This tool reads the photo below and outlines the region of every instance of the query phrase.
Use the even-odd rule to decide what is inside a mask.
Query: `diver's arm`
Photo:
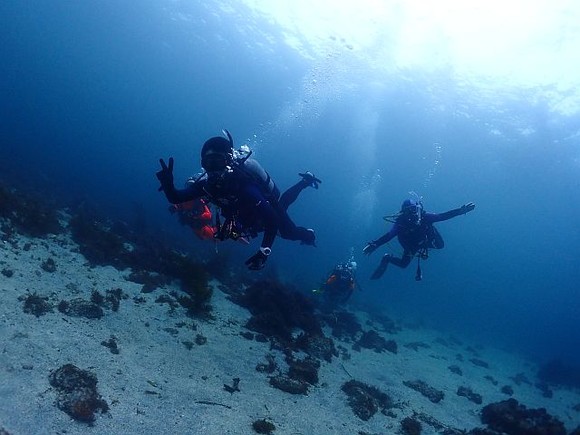
[[[392,239],[397,235],[399,231],[399,227],[396,222],[389,231],[384,235],[378,239],[368,242],[366,246],[363,249],[363,254],[368,255],[372,254],[378,247],[386,243]]]
[[[175,189],[173,175],[174,159],[170,156],[167,165],[163,159],[159,160],[162,169],[155,174],[161,184],[159,190],[163,190],[169,202],[173,204],[179,204],[194,199],[202,197],[204,193],[201,183],[195,183],[186,189],[180,190]]]
[[[378,247],[388,242],[394,238],[398,233],[399,229],[399,225],[395,223],[389,231],[384,235],[378,239],[377,239],[371,242],[374,244]]]
[[[178,204],[200,198],[205,194],[203,187],[200,182],[191,185],[184,189],[176,189],[173,184],[169,185],[163,186],[163,190],[169,202],[173,204]]]
[[[251,257],[245,263],[250,270],[259,270],[263,268],[267,259],[271,252],[271,246],[272,246],[278,231],[278,215],[269,202],[263,196],[257,186],[251,185],[243,190],[243,195],[240,199],[247,203],[250,206],[257,207],[256,211],[264,226],[264,234],[260,249]],[[245,201],[251,201],[249,203]]]
[[[243,190],[241,199],[244,203],[249,204],[257,208],[256,214],[259,216],[264,226],[264,233],[261,245],[261,248],[271,248],[278,232],[278,215],[270,203],[263,195],[258,187],[252,183]]]
[[[456,209],[450,210],[446,212],[442,213],[425,213],[424,217],[427,221],[431,223],[444,221],[458,216],[463,215],[471,211],[475,208],[475,203],[469,202]]]
[[[278,216],[275,211],[271,205],[267,200],[263,199],[258,205],[259,211],[260,214],[264,223],[264,227],[265,229],[261,245],[261,248],[271,248],[277,235],[278,231]]]

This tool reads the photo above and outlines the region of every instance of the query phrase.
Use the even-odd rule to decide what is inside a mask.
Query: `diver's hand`
[[[157,177],[161,184],[158,190],[160,191],[165,190],[166,187],[173,186],[173,174],[174,158],[170,157],[166,166],[164,159],[159,159],[160,164],[162,169],[156,173],[156,177]]]
[[[374,242],[370,241],[372,242],[368,242],[367,244],[363,249],[363,254],[365,255],[369,255],[373,252],[378,248],[378,245]]]
[[[461,206],[461,213],[464,214],[465,214],[475,209],[475,205],[473,202],[469,202]]]
[[[260,270],[264,267],[268,257],[262,250],[259,250],[259,251],[247,260],[246,259],[245,263],[251,271],[252,270]]]

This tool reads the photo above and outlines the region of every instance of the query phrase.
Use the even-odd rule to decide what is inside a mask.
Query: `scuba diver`
[[[173,180],[173,158],[169,158],[168,163],[160,159],[161,169],[156,175],[169,202],[173,205],[200,198],[218,207],[221,212],[216,214],[216,230],[214,237],[219,240],[257,237],[257,233],[264,232],[261,245],[257,253],[246,260],[245,264],[252,270],[259,270],[263,268],[271,252],[273,243],[278,233],[283,239],[298,240],[303,244],[315,246],[315,230],[296,226],[287,213],[287,209],[297,198],[301,191],[308,187],[318,188],[321,181],[309,172],[299,174],[302,179],[281,195],[276,185],[269,175],[256,160],[250,158],[252,153],[246,145],[235,151],[233,139],[229,131],[223,130],[225,137],[220,136],[210,138],[203,144],[201,152],[201,165],[205,172],[184,189],[180,190],[175,188]]]
[[[346,262],[338,263],[330,273],[328,277],[324,282],[319,289],[313,290],[313,293],[321,295],[328,306],[333,307],[346,303],[353,293],[356,288],[360,288],[356,282],[355,275],[357,264],[354,260],[353,256]]]
[[[396,236],[404,251],[400,259],[388,253],[383,255],[381,262],[370,278],[374,280],[379,279],[385,272],[389,263],[402,268],[406,268],[414,256],[418,257],[417,271],[415,279],[419,281],[423,278],[420,266],[420,259],[428,259],[428,252],[429,248],[440,249],[444,247],[443,239],[433,223],[447,220],[474,210],[475,204],[471,202],[467,203],[456,209],[441,213],[429,213],[424,211],[421,201],[414,199],[406,199],[402,204],[401,210],[398,214],[391,216],[385,216],[384,219],[393,223],[391,229],[384,235],[378,239],[370,242],[363,249],[364,255],[369,255],[382,245],[388,242]]]

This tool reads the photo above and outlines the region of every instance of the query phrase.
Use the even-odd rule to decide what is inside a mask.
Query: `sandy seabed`
[[[253,421],[265,419],[275,425],[275,434],[401,434],[401,421],[408,416],[428,416],[443,426],[422,423],[422,434],[443,433],[445,427],[463,430],[481,427],[480,412],[484,405],[510,398],[500,389],[508,384],[514,390],[513,397],[529,408],[543,408],[563,422],[570,432],[580,424],[579,396],[577,390],[553,387],[553,398],[546,398],[535,385],[537,366],[517,356],[497,349],[478,347],[430,330],[405,327],[395,334],[379,333],[398,344],[398,352],[376,352],[370,349],[352,350],[352,344],[335,339],[335,344],[348,350],[348,354],[321,364],[318,383],[310,388],[307,395],[292,395],[270,386],[268,375],[255,370],[257,365],[266,363],[266,354],[272,354],[279,365],[284,367],[284,355],[265,343],[241,337],[251,313],[229,300],[213,280],[212,319],[204,320],[187,317],[183,308],[156,302],[160,295],[179,290],[177,282],[146,294],[141,292],[142,286],[126,279],[131,270],[119,271],[112,267],[90,267],[76,245],[65,232],[42,240],[18,235],[0,245],[0,344],[0,434],[253,434]],[[56,406],[57,392],[49,382],[49,375],[64,364],[72,364],[98,377],[97,391],[110,409],[105,413],[97,413],[93,424],[76,421]],[[398,405],[386,415],[378,412],[366,422],[353,413],[340,386],[352,379],[371,385],[388,394]],[[89,299],[94,291],[102,293],[119,288],[124,296],[117,310],[105,309],[103,318],[93,319],[66,315],[56,308],[60,300]],[[33,293],[54,303],[53,311],[39,316],[24,312],[24,299]],[[444,393],[444,399],[436,404],[402,382],[419,380]],[[456,393],[462,385],[483,396],[483,404],[477,404]],[[373,324],[364,312],[354,312],[362,325]],[[239,391],[228,392],[224,385],[234,386],[234,378],[239,378]],[[105,344],[111,340],[118,346],[118,354]],[[49,257],[54,260],[54,268],[45,267]]]

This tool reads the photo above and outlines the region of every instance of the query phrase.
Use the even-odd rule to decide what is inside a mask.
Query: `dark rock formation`
[[[422,426],[420,422],[416,419],[411,417],[405,417],[401,422],[401,431],[403,435],[420,435],[422,430]]]
[[[393,340],[387,340],[381,336],[374,330],[369,330],[371,331],[364,332],[358,341],[353,345],[353,349],[359,352],[361,348],[365,348],[374,350],[375,352],[380,353],[386,350],[392,353],[397,353],[397,343]]]
[[[296,348],[305,352],[310,356],[323,360],[327,362],[331,362],[333,356],[338,356],[338,351],[335,346],[333,340],[320,334],[315,334],[301,333],[295,340],[295,346]]]
[[[457,395],[465,397],[472,402],[476,404],[482,404],[482,396],[479,394],[472,391],[471,388],[462,386],[460,387],[459,387],[457,391]]]
[[[276,376],[270,377],[269,381],[272,386],[285,392],[292,394],[301,394],[306,395],[308,391],[309,385],[308,383],[302,381],[296,380],[284,375],[280,375]]]
[[[420,393],[434,403],[437,403],[444,399],[444,393],[430,386],[426,382],[419,380],[413,381],[404,381],[403,384],[408,387]]]
[[[447,368],[451,371],[451,372],[461,376],[463,375],[462,371],[460,367],[456,365],[452,365]]]
[[[505,394],[511,396],[514,394],[514,391],[512,387],[508,385],[506,385],[502,387],[500,391]]]
[[[386,413],[388,409],[394,406],[392,399],[386,394],[374,387],[355,380],[352,380],[345,383],[341,388],[344,393],[348,395],[348,403],[355,414],[361,419],[365,421],[369,420],[379,409],[382,413]]]
[[[515,399],[511,398],[504,401],[490,404],[485,406],[482,411],[481,418],[482,422],[491,429],[501,433],[503,432],[512,435],[566,435],[564,424],[546,412],[545,408],[533,409],[528,409],[523,405],[519,404]]]
[[[53,305],[49,302],[49,298],[44,296],[39,296],[36,292],[23,297],[18,298],[24,301],[23,311],[28,314],[32,314],[39,317],[53,311]]]
[[[250,330],[263,334],[278,341],[285,346],[291,346],[293,342],[293,334],[294,330],[300,330],[313,336],[322,335],[322,328],[314,312],[314,306],[304,295],[290,290],[279,282],[271,280],[272,281],[259,281],[248,287],[244,293],[236,296],[231,296],[234,302],[248,309],[252,315],[246,326]]]
[[[268,435],[272,433],[276,428],[274,424],[271,422],[265,419],[257,419],[259,420],[255,420],[252,424],[253,431],[259,434],[264,434]]]
[[[473,358],[469,360],[471,363],[477,366],[485,368],[489,368],[489,364],[481,359]]]
[[[58,408],[70,415],[73,419],[91,424],[95,419],[95,412],[98,411],[104,413],[108,412],[108,405],[97,392],[97,379],[94,374],[79,368],[71,364],[67,364],[50,373],[49,378],[49,382],[57,391],[57,397],[56,404]]]
[[[50,273],[54,273],[57,269],[55,260],[50,257],[43,262],[42,261],[41,267],[44,271]]]
[[[321,316],[322,320],[332,329],[332,336],[340,340],[348,342],[354,342],[359,334],[362,333],[362,328],[355,315],[346,311],[341,311],[329,314],[325,314]]]
[[[316,385],[318,382],[318,371],[320,367],[320,363],[318,360],[311,357],[307,357],[301,360],[289,357],[285,359],[289,366],[288,376],[292,379],[312,385]]]
[[[98,305],[92,302],[89,302],[79,298],[68,301],[62,300],[58,306],[58,310],[64,314],[73,317],[84,317],[90,319],[99,319],[103,317],[104,313],[103,309]]]
[[[530,385],[532,384],[524,373],[519,373],[514,376],[510,377],[510,379],[514,381],[515,384],[519,386],[520,385],[523,383]]]

